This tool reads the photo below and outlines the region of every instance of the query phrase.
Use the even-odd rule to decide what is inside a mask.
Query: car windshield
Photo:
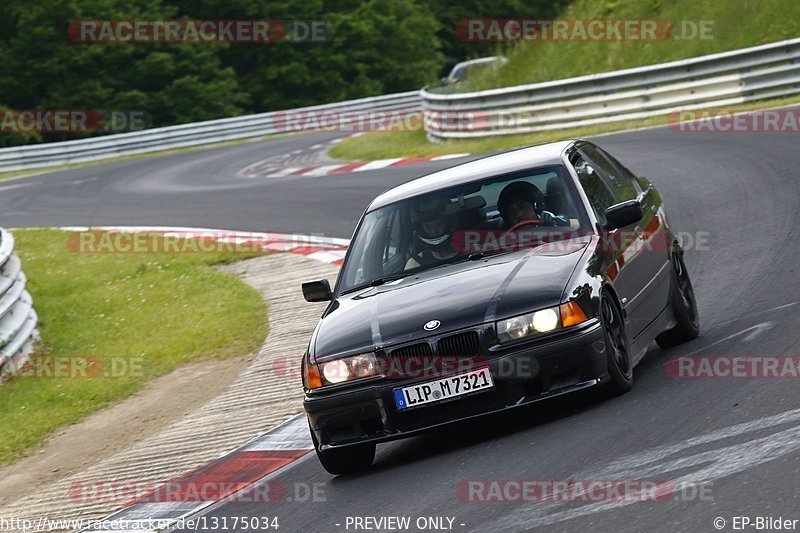
[[[492,254],[510,251],[568,237],[589,226],[565,166],[555,165],[486,179],[414,197],[379,208],[366,214],[351,244],[351,249],[340,274],[338,293],[351,292],[359,288],[382,284],[409,274]]]
[[[482,71],[492,67],[495,67],[498,62],[496,58],[490,58],[492,59],[461,63],[455,66],[448,77],[451,80],[458,81],[462,81],[468,78],[468,76],[474,75]]]

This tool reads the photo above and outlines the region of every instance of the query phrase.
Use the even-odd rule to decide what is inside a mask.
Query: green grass
[[[448,154],[467,153],[476,154],[501,150],[570,138],[580,138],[607,133],[649,127],[667,125],[667,117],[662,116],[645,119],[625,121],[577,128],[564,129],[516,135],[490,137],[485,139],[461,140],[444,143],[429,143],[423,131],[409,131],[373,132],[346,139],[334,146],[330,153],[332,157],[345,160],[362,161],[401,157],[428,157]],[[777,107],[800,103],[800,96],[753,102],[733,106],[738,110],[753,110]]]
[[[493,75],[479,76],[470,80],[473,89],[477,90],[561,79],[570,77],[653,64],[774,42],[800,36],[800,2],[793,0],[576,0],[558,17],[562,19],[659,19],[675,23],[682,21],[711,21],[711,39],[664,40],[650,41],[562,41],[546,40],[512,43],[506,53],[510,61]]]
[[[549,40],[512,43],[498,49],[509,57],[509,63],[496,70],[489,70],[470,79],[471,91],[540,82],[665,62],[778,41],[800,36],[800,2],[792,0],[576,0],[558,17],[566,20],[607,19],[658,19],[678,24],[682,21],[711,21],[711,39],[639,41],[557,41]],[[666,117],[626,121],[602,125],[483,139],[454,141],[443,144],[429,144],[422,132],[377,132],[347,139],[333,148],[332,157],[354,161],[401,157],[422,157],[465,152],[476,153],[498,150],[573,137],[582,137],[617,131],[666,124]],[[800,98],[792,98],[739,105],[737,109],[758,109],[800,102]]]
[[[41,343],[36,355],[97,358],[108,367],[113,357],[126,365],[141,364],[141,368],[116,377],[65,379],[14,377],[0,386],[0,466],[25,455],[59,428],[72,423],[140,389],[147,380],[167,373],[190,361],[219,359],[252,353],[259,348],[268,331],[266,305],[257,292],[236,278],[219,272],[214,265],[254,255],[241,253],[149,254],[76,253],[67,247],[68,233],[56,230],[17,230],[15,234],[17,247],[40,320]]]

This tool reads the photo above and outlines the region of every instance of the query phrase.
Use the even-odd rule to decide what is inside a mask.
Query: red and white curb
[[[199,238],[206,239],[212,239],[218,242],[236,244],[252,249],[258,249],[268,251],[281,251],[301,255],[324,263],[341,265],[350,242],[348,239],[334,238],[308,235],[237,231],[204,228],[149,226],[108,226],[88,227],[76,226],[74,227],[61,227],[62,230],[75,232],[104,231],[111,233],[152,233],[161,234],[167,237],[185,239]]]
[[[432,157],[396,158],[367,161],[309,166],[296,166],[284,168],[271,159],[253,164],[240,171],[239,176],[250,178],[314,177],[361,172],[409,165],[419,163],[440,161],[465,157],[472,154],[465,153],[461,154],[450,154]]]
[[[93,524],[82,531],[112,530],[127,533],[152,533],[165,530],[176,525],[181,519],[185,519],[217,503],[230,500],[252,501],[260,503],[281,500],[287,496],[280,483],[265,485],[257,482],[301,458],[314,449],[304,414],[298,414],[275,428],[213,461],[164,484],[138,499],[135,503]]]

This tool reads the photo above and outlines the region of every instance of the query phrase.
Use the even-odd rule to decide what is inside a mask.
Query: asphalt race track
[[[277,516],[281,531],[352,531],[346,517],[393,516],[453,518],[453,531],[552,531],[691,532],[715,531],[714,518],[723,517],[731,530],[733,516],[800,518],[800,392],[797,379],[677,379],[668,375],[664,364],[675,355],[800,355],[800,248],[797,244],[800,215],[800,155],[792,134],[681,133],[662,128],[613,135],[595,139],[634,171],[652,179],[664,195],[674,229],[687,234],[687,261],[700,305],[702,336],[689,344],[663,352],[654,347],[635,372],[635,390],[614,400],[598,401],[592,393],[551,401],[503,415],[461,424],[444,431],[379,447],[374,468],[360,475],[332,479],[311,453],[276,475],[290,492],[316,485],[323,491],[314,500],[220,504],[208,511],[207,516]],[[257,160],[329,139],[332,135],[309,135],[205,151],[82,168],[0,183],[0,225],[9,227],[67,225],[174,225],[321,234],[348,238],[363,208],[381,190],[452,163],[442,162],[341,176],[248,180],[235,177],[236,171]],[[653,480],[706,485],[678,491],[661,501],[622,505],[605,502],[491,503],[466,501],[458,486],[467,480],[608,480],[612,479]]]
[[[423,163],[413,166],[320,177],[252,178],[237,177],[238,172],[252,163],[343,136],[329,133],[289,137],[203,151],[140,159],[63,171],[13,181],[0,181],[0,225],[7,227],[78,225],[87,226],[116,225],[186,226],[251,231],[310,234],[349,238],[362,211],[374,196],[397,184],[452,164],[452,161]]]

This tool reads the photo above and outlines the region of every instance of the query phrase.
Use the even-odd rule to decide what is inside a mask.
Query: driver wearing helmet
[[[549,211],[544,210],[544,197],[539,188],[529,182],[521,181],[516,181],[504,187],[498,198],[497,206],[507,228],[513,228],[526,223],[539,226],[569,226],[569,222],[565,217],[556,215]]]
[[[405,268],[407,270],[421,266],[431,264],[454,257],[458,252],[453,248],[452,237],[455,227],[454,215],[447,213],[447,209],[449,202],[446,198],[434,198],[421,201],[411,209],[411,218],[416,237],[423,245],[422,250],[412,255],[406,263]]]

